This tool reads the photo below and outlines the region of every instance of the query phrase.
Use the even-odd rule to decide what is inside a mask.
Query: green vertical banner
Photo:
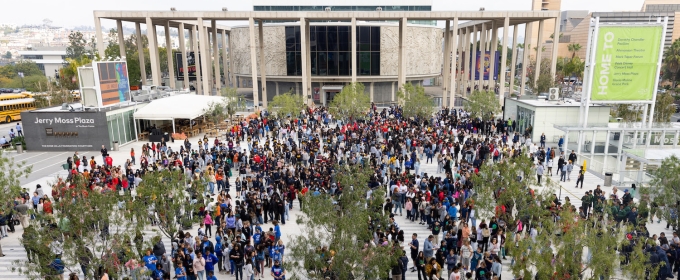
[[[595,51],[595,63],[591,92],[591,100],[602,101],[647,101],[652,100],[655,83],[659,74],[657,64],[661,55],[660,50],[663,34],[663,26],[600,26]]]

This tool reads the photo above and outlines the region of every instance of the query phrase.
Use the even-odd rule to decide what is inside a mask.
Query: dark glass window
[[[371,52],[371,75],[375,76],[379,76],[380,74],[380,52]]]
[[[327,27],[327,37],[328,51],[337,51],[338,49],[338,30],[336,26],[331,26]]]
[[[302,70],[301,57],[300,53],[298,52],[295,57],[296,61],[295,62],[296,68],[296,72],[295,70],[296,75],[300,75],[302,74]]]
[[[342,76],[346,76],[350,75],[351,63],[350,65],[351,57],[350,52],[339,52],[338,59],[339,68],[339,72],[338,75]]]
[[[341,51],[350,51],[349,48],[351,41],[351,37],[349,36],[350,32],[349,30],[350,28],[346,26],[341,26],[339,27],[338,28],[338,50]]]
[[[327,52],[319,52],[318,54],[318,58],[317,63],[319,71],[318,70],[318,75],[321,76],[327,76]]]
[[[317,40],[316,27],[314,26],[310,26],[310,51],[313,52],[317,51]]]
[[[328,75],[331,76],[337,76],[339,72],[338,67],[338,52],[328,52]]]
[[[318,26],[316,32],[317,30],[317,51],[326,51],[328,50],[327,39],[327,28],[324,26]]]
[[[370,69],[371,63],[370,52],[360,52],[358,56],[359,61],[358,66],[358,70],[360,75],[370,75]]]
[[[290,26],[286,27],[285,31],[286,37],[286,51],[289,52],[295,51],[296,40],[296,36],[295,32],[294,27]]]
[[[371,27],[371,33],[370,38],[371,36],[371,43],[370,41],[371,47],[371,51],[380,51],[380,27]]]
[[[366,27],[362,26],[357,28],[358,32],[357,41],[358,44],[357,51],[370,51],[370,27]]]
[[[299,52],[301,47],[301,41],[300,28],[299,26],[295,26],[294,28],[295,32],[295,50]]]
[[[292,76],[292,75],[296,75],[296,66],[295,61],[296,53],[294,52],[288,52],[286,53],[287,67],[287,75]]]

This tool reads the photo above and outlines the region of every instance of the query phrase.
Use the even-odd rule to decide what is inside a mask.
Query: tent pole
[[[133,117],[133,123],[134,127],[135,135],[136,142],[138,142],[138,134],[139,134],[137,130],[136,120],[137,119]]]

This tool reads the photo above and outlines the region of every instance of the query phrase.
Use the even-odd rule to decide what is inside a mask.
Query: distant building
[[[66,49],[54,49],[46,48],[41,50],[31,50],[19,51],[20,59],[25,60],[29,60],[35,62],[38,66],[44,73],[48,77],[55,78],[55,74],[58,69],[62,68],[65,62],[66,54]]]

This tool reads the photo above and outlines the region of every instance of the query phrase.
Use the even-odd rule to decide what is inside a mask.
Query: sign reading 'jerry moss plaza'
[[[93,111],[91,112],[83,112],[79,111],[73,112],[37,111],[28,111],[20,113],[23,121],[22,123],[26,137],[27,149],[33,151],[98,151],[102,145],[108,145],[110,143],[107,122],[106,112]]]
[[[647,101],[652,100],[654,87],[657,81],[659,58],[661,54],[660,47],[662,43],[663,27],[659,25],[653,26],[600,26],[598,33],[595,49],[595,66],[593,72],[591,100],[606,101]]]

